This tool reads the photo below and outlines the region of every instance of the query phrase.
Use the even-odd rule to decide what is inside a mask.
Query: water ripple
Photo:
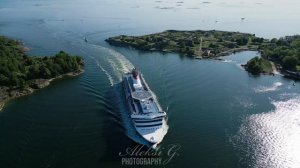
[[[241,127],[236,138],[238,142],[237,147],[241,149],[243,156],[249,158],[242,158],[242,160],[252,160],[248,163],[249,167],[266,168],[266,167],[275,168],[299,168],[300,166],[300,96],[288,100],[273,102],[275,109],[267,113],[252,115],[246,119],[245,123]]]

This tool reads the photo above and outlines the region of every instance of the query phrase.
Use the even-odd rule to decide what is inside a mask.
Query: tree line
[[[270,41],[270,42],[260,46],[259,48],[262,52],[262,56],[266,59],[272,60],[278,63],[282,66],[283,69],[288,70],[296,71],[300,71],[300,38],[299,34],[294,36],[288,36],[281,38],[277,39],[275,38],[271,40]]]
[[[63,51],[61,51],[55,55],[50,57],[45,56],[41,57],[35,56],[30,56],[26,55],[20,42],[6,38],[7,37],[0,36],[0,86],[19,87],[24,87],[29,84],[30,81],[36,79],[47,79],[55,77],[66,73],[75,71],[79,69],[83,65],[83,61],[81,57],[71,55]]]

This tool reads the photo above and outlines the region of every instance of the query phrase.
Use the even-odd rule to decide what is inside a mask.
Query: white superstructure
[[[133,122],[138,133],[145,139],[149,142],[153,144],[154,147],[162,141],[167,131],[166,118],[166,113],[160,109],[159,105],[155,100],[149,88],[145,82],[141,74],[134,68],[131,73],[124,74],[123,79],[124,88],[127,102],[130,110],[130,114]]]

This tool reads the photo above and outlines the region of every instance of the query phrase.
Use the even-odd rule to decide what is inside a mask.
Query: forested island
[[[300,78],[300,38],[299,34],[294,36],[288,36],[277,39],[275,38],[259,46],[259,51],[261,51],[261,58],[254,58],[249,61],[245,66],[248,71],[254,74],[258,74],[262,72],[264,72],[270,67],[267,67],[268,61],[271,61],[275,63],[280,71],[285,75],[291,77],[296,78]]]
[[[266,40],[262,38],[258,38],[253,34],[236,32],[216,31],[217,30],[205,31],[200,30],[194,31],[186,31],[168,30],[164,32],[141,36],[127,36],[123,35],[109,38],[105,40],[110,44],[118,46],[126,46],[135,48],[141,50],[148,51],[152,51],[173,52],[185,55],[190,57],[201,58],[209,58],[227,55],[235,52],[247,50],[257,50],[260,45]]]
[[[204,58],[215,58],[221,56],[225,56],[237,52],[251,50],[258,51],[261,53],[261,57],[256,57],[252,59],[244,66],[247,71],[255,75],[263,73],[264,74],[273,74],[274,69],[277,67],[283,74],[296,78],[300,78],[300,36],[289,36],[277,39],[275,38],[270,40],[258,37],[254,34],[235,32],[219,31],[215,30],[205,31],[200,30],[192,31],[186,31],[168,30],[164,32],[140,36],[130,36],[122,35],[109,38],[105,40],[112,45],[130,47],[140,50],[146,51],[150,51],[173,52],[199,59]]]
[[[254,58],[248,61],[246,65],[241,65],[245,67],[245,71],[246,70],[254,75],[258,75],[262,73],[265,74],[273,74],[273,70],[272,65],[270,61],[264,58],[260,57],[254,57]]]
[[[31,94],[34,90],[42,88],[48,85],[54,79],[61,78],[64,76],[75,76],[80,74],[84,72],[83,68],[84,64],[83,59],[78,56],[73,56],[61,51],[54,56],[49,57],[47,56],[30,56],[26,55],[24,47],[21,42],[7,38],[3,36],[0,36],[0,111],[4,104],[7,100],[25,95]]]

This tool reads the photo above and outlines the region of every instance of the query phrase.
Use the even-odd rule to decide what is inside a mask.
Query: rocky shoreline
[[[58,77],[47,79],[38,79],[34,80],[33,84],[21,90],[19,89],[11,89],[8,87],[4,86],[0,86],[0,111],[2,110],[5,105],[5,103],[9,101],[10,100],[24,96],[30,95],[31,94],[35,91],[46,87],[49,86],[52,81],[66,77],[73,77],[81,75],[84,71],[83,67],[79,67],[81,68],[73,72],[71,72],[57,76]]]

